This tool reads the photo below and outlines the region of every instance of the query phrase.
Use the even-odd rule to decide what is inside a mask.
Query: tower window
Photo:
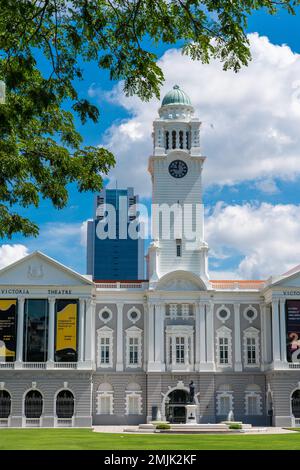
[[[181,239],[176,239],[176,255],[177,257],[181,257],[182,255],[182,248]]]
[[[165,135],[166,149],[169,149],[169,131],[166,131]]]
[[[186,148],[189,149],[190,149],[190,133],[188,130],[186,133]]]
[[[179,131],[179,148],[182,149],[183,149],[183,131]]]
[[[176,147],[176,131],[173,130],[172,133],[172,149],[175,149]]]

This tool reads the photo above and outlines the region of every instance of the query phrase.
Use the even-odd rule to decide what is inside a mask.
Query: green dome
[[[172,90],[167,93],[163,99],[162,104],[162,106],[169,105],[179,105],[177,104],[191,106],[191,101],[187,94],[183,91],[180,89],[178,85],[174,85]]]

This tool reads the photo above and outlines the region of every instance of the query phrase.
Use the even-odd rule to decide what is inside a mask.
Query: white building
[[[235,419],[254,424],[297,425],[300,421],[300,364],[298,360],[300,326],[300,267],[282,276],[264,281],[210,281],[208,269],[208,247],[205,241],[203,215],[201,206],[202,170],[205,160],[201,153],[199,131],[201,122],[193,116],[193,108],[187,95],[176,86],[165,97],[154,125],[154,151],[149,160],[149,171],[152,179],[154,204],[173,206],[172,236],[165,237],[162,224],[154,224],[154,240],[148,252],[149,281],[92,283],[87,277],[80,275],[37,252],[1,270],[0,279],[0,426],[88,426],[94,424],[143,423],[158,415],[173,422],[185,421],[185,405],[189,399],[189,382],[194,381],[198,422],[221,422],[232,409]],[[191,205],[196,212],[188,214],[185,223],[193,228],[198,219],[196,237],[192,245],[187,234],[180,229],[176,218],[185,204]],[[154,210],[154,220],[161,220]]]

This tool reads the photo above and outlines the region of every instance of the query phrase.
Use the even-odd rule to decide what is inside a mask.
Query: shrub
[[[229,429],[235,430],[240,429],[242,429],[242,425],[237,423],[233,423],[229,425]]]
[[[164,423],[160,423],[156,425],[156,429],[159,430],[169,430],[171,428],[170,424]]]

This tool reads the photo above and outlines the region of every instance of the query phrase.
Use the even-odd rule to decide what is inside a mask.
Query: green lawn
[[[178,450],[201,450],[216,449],[251,450],[255,449],[262,450],[276,449],[281,450],[300,450],[300,433],[277,435],[167,435],[147,435],[96,433],[86,429],[81,430],[77,429],[68,430],[62,429],[0,429],[0,450],[21,450],[46,449],[53,450],[57,449],[76,450]]]

